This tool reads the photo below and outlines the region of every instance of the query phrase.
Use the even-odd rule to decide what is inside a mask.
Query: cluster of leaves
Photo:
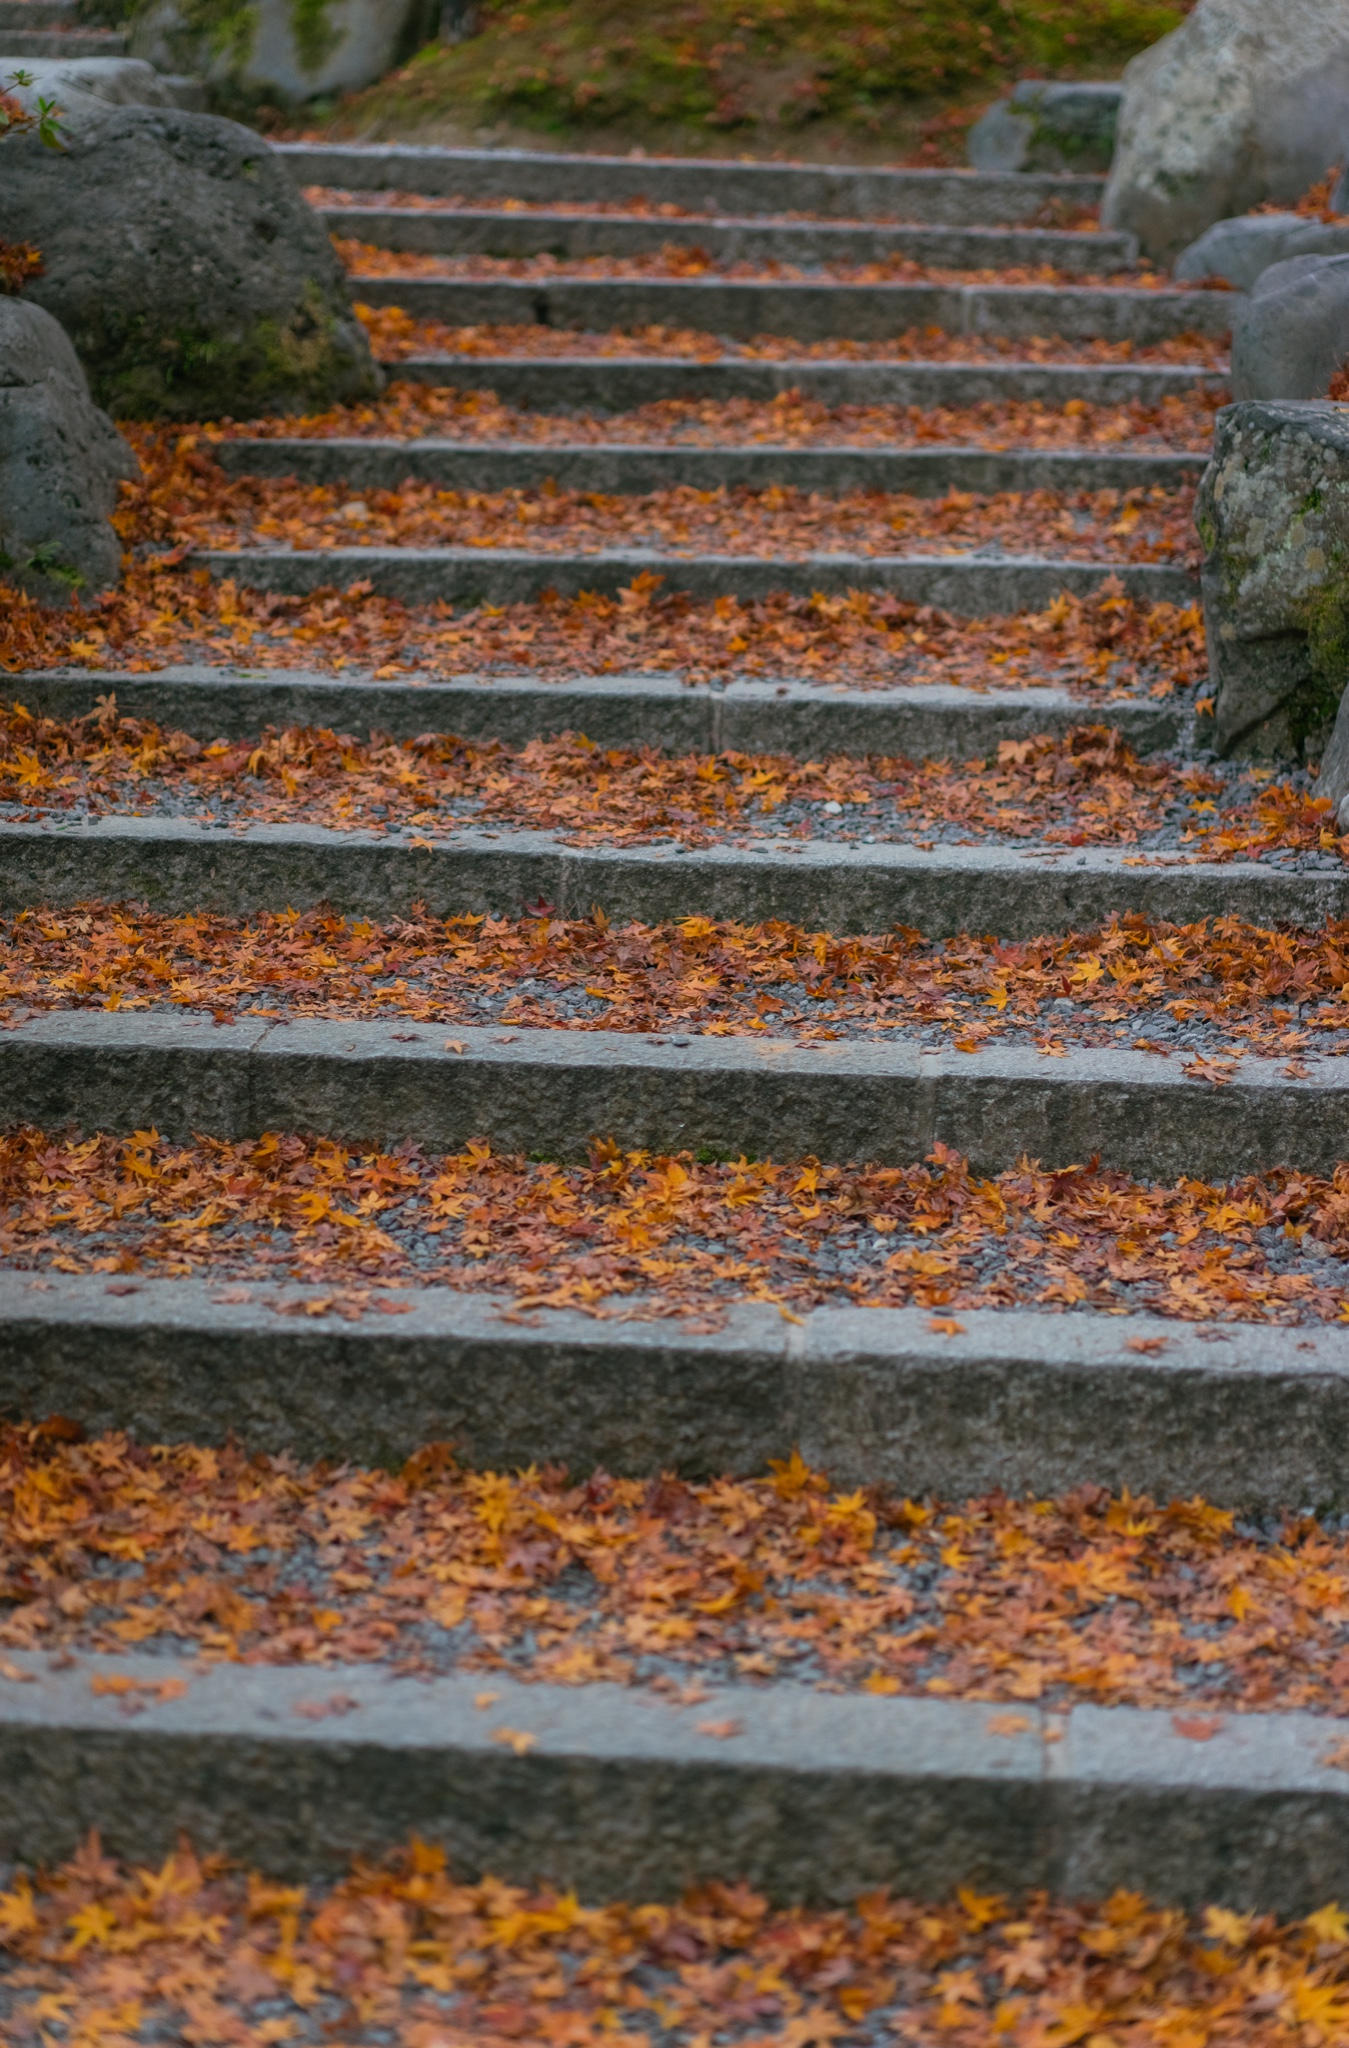
[[[639,2048],[683,2048],[732,2039],[761,2048],[809,2048],[894,2037],[916,2048],[999,2048],[1009,2040],[1063,2048],[1074,2042],[1210,2044],[1210,2048],[1335,2048],[1349,2033],[1349,1919],[1332,1903],[1292,1924],[1214,1906],[1193,1915],[1121,1891],[1104,1904],[1059,1904],[1038,1893],[1017,1903],[967,1890],[939,1906],[870,1893],[849,1910],[773,1909],[745,1885],[707,1884],[675,1905],[621,1903],[585,1910],[571,1893],[451,1879],[442,1852],[422,1841],[321,1891],[277,1883],[180,1849],[157,1870],[119,1866],[93,1838],[59,1870],[0,1894],[0,1937],[10,1958],[15,2043],[52,2042],[54,2021],[72,2041],[136,2044],[169,2039],[256,2047],[372,2038],[414,2048],[529,2040],[557,2048],[599,2048],[618,2039]]]
[[[273,418],[204,429],[204,442],[262,438],[435,437],[477,441],[675,444],[723,447],[760,443],[896,447],[934,445],[993,449],[1068,448],[1205,451],[1211,441],[1214,413],[1225,400],[1225,393],[1197,390],[1146,405],[1139,401],[1100,407],[1072,397],[1059,407],[1039,401],[984,401],[969,406],[827,405],[795,388],[766,401],[662,400],[613,416],[528,411],[500,403],[492,392],[395,381],[378,400],[296,419]]]
[[[12,69],[0,89],[0,141],[9,136],[35,132],[44,147],[59,149],[65,146],[60,128],[61,111],[55,99],[39,96],[34,107],[27,107],[12,88],[24,89],[33,86],[33,75],[21,69]]]
[[[878,1306],[1147,1309],[1190,1320],[1345,1320],[1349,1301],[1324,1261],[1349,1257],[1349,1165],[1329,1179],[1282,1169],[1217,1186],[1186,1178],[1171,1186],[1144,1184],[1092,1162],[1051,1172],[1029,1161],[990,1180],[971,1175],[964,1160],[940,1145],[926,1164],[896,1167],[740,1160],[736,1165],[628,1151],[597,1139],[588,1166],[522,1161],[474,1140],[462,1154],[429,1158],[410,1143],[387,1155],[361,1155],[331,1141],[271,1133],[258,1140],[171,1145],[152,1131],[74,1141],[24,1127],[0,1139],[0,1255],[17,1265],[75,1272],[196,1272],[370,1287],[413,1280],[512,1293],[518,1304],[654,1316],[708,1312],[736,1297],[806,1306],[832,1299]]]
[[[1159,698],[1207,677],[1201,608],[1139,604],[1108,583],[1090,599],[1061,596],[1044,612],[968,622],[876,592],[697,601],[682,593],[660,594],[662,578],[644,572],[613,598],[595,593],[456,613],[445,603],[413,608],[374,594],[364,580],[298,597],[241,589],[231,577],[214,581],[205,570],[182,572],[174,551],[130,563],[122,585],[87,607],[47,610],[19,591],[0,587],[0,669],[14,672],[70,664],[136,672],[182,661],[230,662],[275,669],[311,664],[319,651],[327,670],[429,676],[528,670],[545,679],[636,670],[679,673],[689,683],[717,678],[789,676],[860,689],[953,682],[978,691],[1048,680],[1089,701],[1144,688]],[[133,517],[153,532],[158,510],[149,491]]]
[[[922,1503],[874,1488],[838,1494],[795,1453],[761,1478],[574,1479],[559,1467],[505,1474],[461,1468],[444,1444],[420,1450],[399,1474],[194,1446],[140,1446],[119,1434],[79,1442],[76,1426],[58,1417],[49,1425],[0,1428],[0,1645],[26,1651],[76,1646],[105,1652],[177,1641],[209,1656],[259,1663],[396,1663],[401,1672],[469,1666],[552,1683],[635,1682],[667,1691],[698,1677],[795,1680],[866,1691],[1044,1702],[1338,1711],[1349,1676],[1349,1535],[1303,1515],[1269,1530],[1235,1526],[1233,1514],[1198,1499],[1168,1505],[1088,1486],[1063,1498]]]
[[[1187,10],[1184,0],[963,0],[936,10],[924,0],[668,0],[644,8],[639,15],[611,0],[498,0],[477,37],[455,48],[428,47],[407,67],[343,108],[343,122],[369,134],[383,121],[398,129],[450,115],[463,122],[466,110],[565,127],[603,124],[642,134],[657,126],[749,131],[780,139],[821,118],[865,135],[890,127],[906,107],[997,91],[1016,71],[1112,70],[1175,27]]]
[[[1115,918],[1102,930],[1018,942],[972,937],[930,942],[907,930],[862,937],[807,931],[784,922],[745,925],[693,916],[675,924],[612,926],[601,911],[586,919],[415,916],[381,925],[320,910],[234,917],[87,903],[68,910],[25,910],[1,922],[0,1017],[66,1007],[145,1008],[171,1004],[231,1018],[237,1013],[306,1017],[389,1016],[428,1022],[471,1021],[482,1005],[499,1001],[498,1021],[528,1027],[650,1032],[673,1029],[818,1039],[920,1026],[971,1048],[1016,1026],[1099,1043],[1102,1029],[1165,1008],[1175,1019],[1207,1023],[1244,1051],[1295,1058],[1317,1039],[1330,1043],[1349,1028],[1349,925],[1335,921],[1311,931],[1271,931],[1229,917],[1182,927],[1134,914]]]
[[[227,477],[195,436],[155,427],[128,428],[145,470],[144,482],[131,488],[118,521],[123,533],[135,531],[146,503],[152,503],[173,546],[229,548],[260,544],[305,548],[369,546],[477,546],[565,552],[637,545],[667,549],[708,549],[789,559],[813,552],[897,553],[912,547],[949,553],[997,543],[1016,553],[1140,561],[1185,559],[1193,550],[1193,488],[975,494],[953,490],[940,499],[877,491],[811,492],[780,486],[703,490],[682,486],[641,495],[565,491],[548,482],[536,489],[483,492],[450,490],[415,481],[354,496],[344,487],[252,476]]]
[[[962,761],[834,756],[822,761],[740,753],[669,755],[654,747],[602,748],[579,734],[532,740],[518,748],[431,731],[407,743],[374,734],[367,742],[324,728],[268,728],[255,737],[209,742],[120,715],[111,695],[92,713],[70,722],[35,716],[19,704],[0,705],[0,799],[41,814],[79,806],[90,815],[169,802],[214,818],[314,824],[337,830],[412,828],[429,845],[467,824],[554,831],[571,844],[633,844],[670,839],[700,847],[720,836],[782,836],[781,808],[796,807],[791,835],[811,838],[829,814],[904,840],[935,833],[1072,845],[1135,845],[1170,822],[1193,858],[1219,861],[1290,849],[1336,852],[1346,848],[1329,823],[1330,803],[1256,769],[1229,788],[1208,769],[1180,769],[1164,758],[1140,760],[1115,728],[1099,725],[999,744],[995,759]]]
[[[857,341],[843,336],[814,342],[767,333],[742,342],[703,331],[654,325],[592,333],[531,323],[458,327],[428,318],[415,318],[400,307],[373,307],[358,301],[355,308],[380,359],[392,362],[414,356],[459,355],[498,357],[648,356],[700,359],[909,361],[1130,363],[1171,364],[1224,372],[1228,366],[1228,348],[1215,337],[1188,333],[1143,346],[1128,340],[954,334],[940,327],[912,328],[884,341]]]
[[[787,283],[829,281],[843,285],[993,285],[1005,287],[1074,287],[1101,290],[1214,290],[1213,279],[1187,284],[1150,268],[1092,274],[1048,264],[959,267],[929,263],[897,253],[865,261],[792,262],[769,258],[719,258],[696,243],[667,241],[659,250],[625,256],[542,253],[522,256],[456,255],[399,250],[349,237],[333,236],[333,247],[356,287],[367,279],[440,277],[464,280],[685,279],[708,277],[746,283]]]
[[[11,296],[19,294],[30,280],[43,274],[44,264],[41,252],[31,243],[13,243],[0,239],[0,294]]]

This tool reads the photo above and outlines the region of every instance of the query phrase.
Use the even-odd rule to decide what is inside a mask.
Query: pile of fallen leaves
[[[908,930],[863,937],[808,931],[784,922],[748,925],[693,916],[676,923],[611,925],[601,911],[586,919],[411,916],[382,925],[321,910],[234,917],[89,903],[70,909],[26,909],[0,923],[0,1018],[61,1008],[141,1009],[171,1005],[219,1016],[372,1017],[647,1033],[675,1029],[825,1040],[919,1028],[971,1049],[1014,1028],[1052,1032],[1052,1042],[1116,1043],[1102,1029],[1156,1012],[1217,1028],[1231,1049],[1287,1058],[1349,1030],[1349,925],[1336,920],[1310,931],[1271,931],[1232,917],[1182,927],[1130,913],[1101,930],[1021,941],[971,937],[932,942]]]
[[[710,447],[777,445],[911,447],[935,445],[994,449],[1206,450],[1211,440],[1213,416],[1226,394],[1201,390],[1165,397],[1155,404],[1090,405],[1075,397],[1058,407],[1039,401],[980,402],[969,406],[827,405],[794,389],[767,401],[662,400],[616,415],[534,412],[500,404],[490,392],[395,381],[378,400],[301,418],[276,417],[202,430],[207,443],[236,439],[311,439],[432,436],[457,440],[595,444],[680,445]]]
[[[809,1306],[830,1300],[880,1306],[1144,1309],[1192,1320],[1344,1321],[1349,1307],[1349,1165],[1329,1178],[1282,1169],[1226,1183],[1145,1184],[1093,1162],[1050,1171],[1030,1162],[986,1180],[940,1144],[925,1164],[893,1167],[740,1160],[732,1165],[628,1150],[597,1139],[588,1166],[522,1160],[474,1140],[461,1154],[429,1157],[410,1142],[387,1154],[363,1154],[329,1140],[270,1133],[258,1139],[171,1144],[153,1131],[75,1139],[22,1127],[0,1139],[0,1256],[26,1269],[228,1275],[365,1287],[427,1282],[512,1293],[518,1306],[553,1306],[648,1317],[714,1311],[736,1298]]]
[[[407,2048],[531,2041],[557,2048],[598,2048],[621,2040],[638,2048],[684,2048],[733,2039],[758,2048],[814,2048],[893,2037],[917,2048],[999,2048],[1002,2043],[1205,2042],[1213,2048],[1309,2048],[1342,2040],[1349,2025],[1349,1921],[1333,1903],[1293,1924],[1216,1907],[1192,1915],[1122,1892],[1103,1904],[1054,1904],[1038,1893],[1017,1904],[965,1890],[940,1906],[871,1893],[849,1910],[775,1910],[744,1885],[708,1884],[676,1904],[621,1904],[586,1910],[570,1893],[452,1880],[441,1851],[420,1841],[380,1865],[364,1864],[328,1890],[273,1882],[181,1848],[157,1870],[119,1866],[92,1837],[76,1858],[34,1883],[24,1875],[0,1899],[0,1939],[9,1956],[6,2033],[20,2045],[69,2041],[291,2043],[378,2039]]]
[[[400,307],[372,307],[359,301],[354,308],[366,327],[374,353],[387,362],[414,356],[463,355],[526,358],[632,356],[699,360],[912,361],[1181,365],[1220,373],[1228,368],[1228,347],[1221,338],[1189,332],[1153,343],[1054,336],[1016,337],[954,334],[938,326],[915,327],[880,342],[839,337],[811,341],[767,333],[742,341],[700,330],[653,324],[595,332],[552,327],[537,323],[455,325],[412,315]]]
[[[768,258],[723,260],[695,243],[668,241],[657,251],[627,255],[558,255],[551,253],[509,257],[474,254],[454,255],[398,250],[334,234],[333,245],[355,288],[374,278],[443,278],[467,281],[507,279],[535,281],[696,279],[705,277],[735,283],[764,284],[826,283],[861,287],[906,285],[1109,290],[1212,290],[1211,279],[1189,286],[1150,268],[1093,274],[1058,268],[1054,264],[956,267],[925,262],[899,253],[862,261],[792,262]]]
[[[181,661],[234,662],[272,670],[322,663],[330,673],[433,676],[528,671],[542,679],[633,671],[679,673],[686,681],[783,676],[861,689],[956,684],[978,691],[1049,681],[1088,701],[1143,689],[1159,699],[1207,678],[1201,608],[1139,603],[1108,583],[1091,598],[1060,596],[1042,613],[967,621],[878,592],[697,601],[682,592],[661,595],[662,578],[645,572],[612,597],[590,592],[501,607],[408,606],[374,594],[364,580],[298,597],[255,591],[178,566],[174,550],[153,562],[133,562],[120,588],[86,607],[52,610],[0,584],[0,670],[43,669],[66,664],[142,671]]]
[[[33,245],[26,242],[13,243],[0,239],[0,293],[11,296],[20,293],[28,282],[43,273],[44,263],[41,252]]]
[[[1340,1712],[1349,1675],[1349,1535],[1305,1515],[1259,1531],[1200,1499],[1161,1505],[1089,1485],[1063,1498],[922,1503],[876,1488],[838,1494],[795,1453],[761,1478],[574,1479],[558,1467],[510,1474],[463,1469],[443,1444],[422,1450],[398,1473],[191,1446],[139,1446],[121,1434],[72,1443],[73,1423],[0,1429],[0,1645],[25,1650],[73,1647],[105,1651],[176,1642],[213,1656],[257,1663],[395,1663],[402,1672],[470,1667],[555,1683],[610,1681],[669,1689],[697,1680],[793,1679],[832,1688],[982,1699]]]
[[[1330,802],[1255,770],[1227,785],[1209,770],[1138,757],[1116,729],[1101,725],[999,744],[995,759],[962,762],[834,756],[822,761],[728,751],[719,755],[667,755],[655,747],[605,748],[572,733],[515,747],[432,732],[406,743],[374,735],[367,742],[323,728],[268,728],[255,737],[203,743],[185,733],[120,716],[113,696],[74,722],[35,717],[19,704],[0,705],[0,800],[37,815],[79,807],[89,815],[169,805],[207,819],[305,823],[338,830],[410,828],[429,846],[463,828],[490,825],[554,831],[571,844],[635,844],[672,839],[696,847],[726,836],[812,837],[847,813],[853,837],[874,825],[881,836],[933,847],[925,832],[1068,845],[1135,845],[1170,822],[1189,858],[1222,861],[1293,849],[1337,854],[1344,845],[1328,823]],[[792,805],[796,819],[785,828],[777,813]]]
[[[512,547],[556,553],[629,546],[745,553],[782,559],[818,552],[902,553],[914,547],[945,553],[996,543],[1014,553],[1075,558],[1156,561],[1187,557],[1192,550],[1193,489],[1133,488],[1090,491],[977,494],[953,490],[936,500],[880,491],[810,492],[782,486],[704,490],[684,486],[643,494],[564,491],[549,483],[535,489],[484,492],[452,490],[414,481],[354,495],[344,487],[251,476],[227,477],[193,437],[160,427],[127,427],[146,474],[126,495],[116,523],[126,539],[140,537],[149,524],[177,547]]]

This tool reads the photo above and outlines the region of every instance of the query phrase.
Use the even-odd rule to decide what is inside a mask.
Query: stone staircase
[[[128,39],[124,31],[84,25],[76,0],[0,0],[0,42],[5,60],[38,60],[125,56],[128,52]]]
[[[999,1718],[977,1700],[847,1695],[793,1684],[715,1684],[697,1709],[607,1684],[568,1686],[449,1674],[413,1684],[378,1664],[324,1667],[343,1714],[305,1717],[313,1670],[133,1652],[0,1663],[0,1838],[48,1861],[94,1824],[121,1854],[160,1856],[178,1832],[284,1875],[319,1875],[410,1830],[447,1844],[456,1865],[607,1894],[668,1895],[698,1877],[745,1877],[777,1898],[844,1899],[872,1886],[1111,1892],[1301,1912],[1349,1891],[1349,1777],[1329,1760],[1341,1726],[1295,1711],[1222,1716],[1201,1730],[1147,1707],[1037,1704]],[[445,1437],[476,1465],[749,1472],[798,1448],[842,1485],[942,1496],[1104,1486],[1269,1512],[1343,1502],[1349,1351],[1344,1328],[1015,1311],[735,1305],[721,1328],[605,1319],[426,1286],[399,1318],[287,1315],[208,1280],[0,1273],[0,1386],[7,1411],[316,1458],[398,1461]],[[547,416],[804,394],[828,406],[1121,405],[1219,386],[1232,299],[1147,278],[1125,238],[1068,225],[1099,199],[1098,180],[285,144],[280,153],[344,240],[446,262],[443,274],[357,267],[356,298],[452,329],[511,329],[514,345],[411,349],[395,374]],[[11,1121],[234,1140],[295,1129],[366,1147],[467,1145],[574,1160],[591,1140],[719,1159],[914,1162],[947,1145],[992,1175],[1030,1154],[1056,1169],[1089,1159],[1146,1181],[1337,1166],[1345,1150],[1347,1067],[1249,1057],[1221,1088],[1133,1044],[951,1050],[900,1032],[807,1043],[772,1037],[424,1025],[204,1013],[70,1007],[20,1020],[0,1038],[0,1076]],[[1338,859],[1146,860],[1122,847],[780,833],[720,843],[574,844],[561,832],[464,826],[437,835],[163,817],[130,801],[115,816],[0,828],[3,908],[130,900],[175,913],[306,910],[384,921],[410,914],[794,921],[813,931],[1029,936],[1100,924],[1112,914],[1308,923],[1349,915],[1349,885]],[[977,619],[1118,588],[1146,602],[1195,603],[1191,564],[1111,552],[783,550],[657,545],[646,532],[650,492],[1162,493],[1187,489],[1204,460],[1196,450],[627,440],[578,428],[574,441],[236,433],[215,445],[228,473],[393,493],[409,478],[459,493],[555,488],[629,500],[630,543],[582,547],[237,544],[199,548],[183,566],[247,589],[299,595],[360,580],[410,605],[506,607],[555,592],[620,591],[645,571],[700,599],[873,589]],[[796,673],[690,684],[671,674],[337,676],[316,640],[309,670],[205,666],[25,673],[12,690],[37,716],[76,718],[114,686],[120,712],[213,741],[291,725],[527,742],[571,729],[608,748],[970,758],[1083,721],[1082,700],[1056,686],[847,688]],[[1111,700],[1101,713],[1141,753],[1192,748],[1192,707],[1165,688]],[[994,274],[920,279],[721,275],[737,267],[896,264]],[[585,274],[586,264],[650,258],[672,243],[704,251],[702,274]],[[547,328],[568,330],[559,354],[530,349]],[[927,359],[896,338],[931,329]]]

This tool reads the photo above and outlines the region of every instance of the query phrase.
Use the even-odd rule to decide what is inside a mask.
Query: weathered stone
[[[970,130],[967,148],[970,165],[986,172],[1062,171],[1105,171],[1110,166],[1123,87],[1105,82],[1057,82],[1028,79],[1019,81],[1010,98],[995,105]]]
[[[1349,0],[1200,0],[1180,28],[1135,58],[1126,71],[1115,159],[1103,206],[1105,224],[1135,232],[1148,255],[1169,263],[1214,222],[1239,215],[1268,200],[1291,204],[1343,156],[1349,113]]]
[[[94,406],[76,353],[58,323],[42,309],[11,298],[0,298],[0,579],[48,603],[68,604],[76,594],[92,595],[118,581],[122,547],[108,520],[116,501],[118,480],[138,474],[136,459],[106,416]]]
[[[1301,255],[1271,266],[1258,277],[1249,297],[1237,307],[1233,330],[1232,387],[1236,400],[1309,400],[1326,397],[1335,374],[1349,357],[1349,254],[1331,256]]]
[[[1349,409],[1328,403],[1253,403],[1228,406],[1217,417],[1213,457],[1201,483],[1195,521],[1207,552],[1203,575],[1203,594],[1214,696],[1214,737],[1220,753],[1256,758],[1319,758],[1349,679]]]
[[[1220,277],[1239,291],[1249,292],[1267,269],[1296,257],[1349,254],[1349,223],[1329,223],[1288,212],[1251,214],[1217,222],[1185,250],[1174,264],[1174,277],[1182,283]],[[1249,393],[1253,396],[1283,394]]]
[[[200,9],[174,0],[154,0],[132,22],[132,52],[165,69],[198,72],[216,86],[273,101],[298,103],[322,95],[361,89],[387,73],[437,31],[438,11],[432,0],[320,0],[320,5],[300,8],[291,0],[261,0],[238,16],[237,32],[220,38]]]
[[[328,235],[277,159],[257,135],[233,122],[169,109],[106,105],[82,98],[63,123],[64,150],[45,148],[33,132],[0,139],[0,238],[39,247],[46,267],[27,294],[61,320],[86,368],[97,400],[119,415],[205,417],[315,408],[373,393],[380,380]]]
[[[195,111],[205,109],[205,87],[197,78],[163,74],[148,62],[129,57],[23,59],[22,74],[29,83],[15,92],[24,105],[32,106],[40,98],[54,99],[66,116],[87,99],[107,104],[153,106]]]

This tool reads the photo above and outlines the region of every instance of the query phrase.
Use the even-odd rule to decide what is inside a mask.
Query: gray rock
[[[91,596],[118,582],[122,548],[108,518],[116,503],[118,480],[139,474],[136,458],[103,412],[94,406],[76,353],[58,323],[40,308],[12,298],[0,298],[0,579],[47,603],[68,605],[76,595]]]
[[[318,408],[375,392],[381,383],[327,233],[272,152],[255,133],[230,121],[168,109],[106,105],[83,99],[64,123],[65,150],[45,149],[33,132],[0,139],[0,237],[40,248],[46,267],[27,294],[58,317],[76,346],[99,402],[118,415],[192,418]]]
[[[1179,28],[1136,58],[1126,69],[1115,159],[1103,206],[1104,224],[1136,233],[1149,256],[1169,263],[1212,224],[1247,212],[1262,202],[1293,203],[1343,157],[1349,118],[1349,0],[1201,0]]]
[[[1110,167],[1123,88],[1112,82],[1058,82],[1027,79],[1019,81],[1009,100],[997,103],[970,130],[967,146],[968,160],[975,169],[988,172],[1056,171],[1104,171]]]
[[[1217,415],[1213,456],[1200,486],[1195,520],[1207,553],[1202,585],[1214,697],[1214,736],[1219,752],[1253,758],[1318,758],[1329,737],[1349,676],[1349,409],[1327,403],[1249,403],[1231,405]]]
[[[1212,277],[1222,278],[1239,291],[1249,291],[1264,272],[1272,266],[1302,255],[1349,255],[1349,223],[1326,223],[1290,212],[1245,215],[1216,223],[1184,251],[1173,267],[1177,281],[1193,282]]]
[[[16,90],[14,95],[30,108],[40,98],[54,98],[67,116],[89,101],[113,105],[144,105],[197,111],[204,108],[205,88],[201,81],[191,77],[164,75],[147,62],[128,57],[33,59],[16,60],[29,84]]]
[[[1237,307],[1233,330],[1232,385],[1234,398],[1307,400],[1326,397],[1335,374],[1349,357],[1349,256],[1303,255],[1272,265],[1261,274],[1250,293]]]
[[[233,34],[221,37],[208,11],[188,0],[152,0],[133,17],[131,51],[164,69],[199,72],[215,86],[281,103],[300,103],[318,96],[362,89],[414,53],[419,43],[436,34],[439,11],[433,0],[328,0],[321,8],[300,9],[290,0],[260,0],[234,17]]]

